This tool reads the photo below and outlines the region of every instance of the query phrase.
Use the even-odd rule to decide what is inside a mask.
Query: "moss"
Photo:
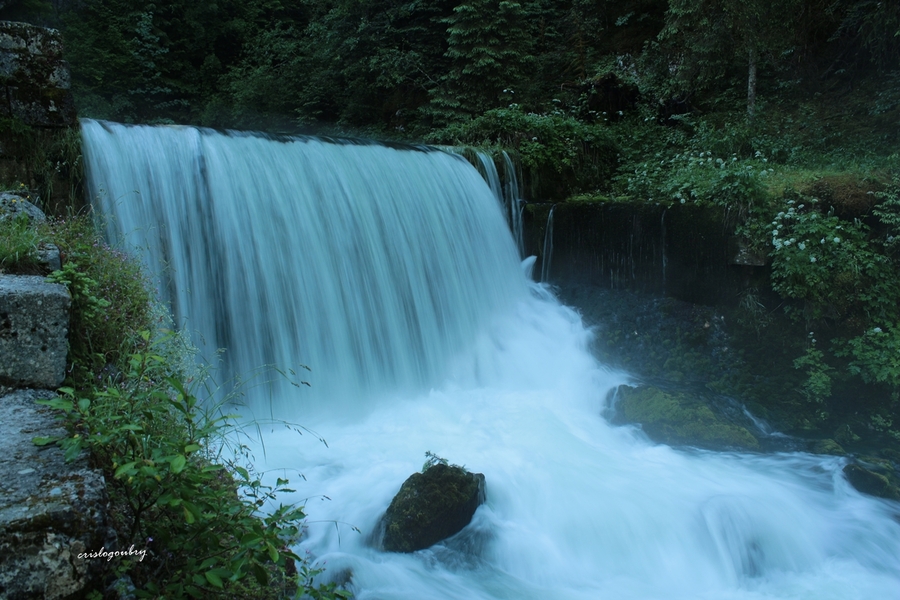
[[[618,392],[619,400],[616,407],[622,420],[632,423],[640,423],[648,437],[658,442],[677,445],[684,444],[715,449],[737,448],[742,449],[758,449],[759,442],[746,428],[729,423],[720,418],[703,401],[684,393],[670,393],[651,386],[641,386],[636,388],[621,386]]]
[[[816,440],[810,443],[810,452],[818,454],[839,455],[845,455],[846,452],[842,446],[833,439],[819,439],[821,440]]]

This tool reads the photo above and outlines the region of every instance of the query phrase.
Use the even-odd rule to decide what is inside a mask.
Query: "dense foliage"
[[[667,113],[710,108],[729,98],[743,98],[751,113],[759,101],[820,86],[850,85],[875,68],[891,83],[882,90],[881,109],[894,106],[900,97],[898,77],[900,9],[894,2],[814,0],[649,0],[552,2],[548,0],[363,0],[259,0],[198,3],[185,0],[89,0],[53,3],[36,0],[9,0],[0,11],[0,18],[25,18],[63,28],[81,115],[130,122],[188,122],[207,125],[295,130],[315,123],[414,135],[514,103],[533,113],[559,108],[590,122],[634,105],[625,82],[638,91],[644,103]]]

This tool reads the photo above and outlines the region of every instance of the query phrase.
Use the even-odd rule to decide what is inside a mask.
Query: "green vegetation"
[[[34,248],[48,241],[58,246],[64,257],[63,269],[50,274],[49,279],[66,285],[72,296],[68,376],[58,398],[40,402],[60,411],[68,433],[59,438],[34,438],[38,445],[57,443],[70,461],[87,450],[93,465],[105,473],[111,508],[110,517],[120,548],[147,549],[147,555],[142,561],[121,561],[108,576],[114,578],[129,577],[139,597],[194,598],[216,595],[227,597],[281,598],[294,595],[322,599],[347,598],[350,594],[332,584],[313,583],[322,570],[290,550],[302,537],[306,515],[302,506],[276,504],[278,494],[290,492],[287,480],[279,478],[273,487],[263,484],[261,475],[252,471],[246,426],[229,408],[232,399],[216,402],[205,369],[195,365],[193,350],[184,337],[168,330],[169,316],[156,302],[151,288],[137,261],[100,240],[89,217],[78,217],[30,225],[22,219],[0,221],[3,270],[10,273],[35,272]]]
[[[506,150],[516,155],[534,197],[563,199],[571,193],[595,189],[607,181],[614,173],[617,161],[617,149],[609,131],[600,125],[584,123],[557,110],[549,114],[526,113],[519,105],[514,104],[507,108],[492,109],[469,121],[448,126],[431,134],[428,141],[442,144],[472,146],[495,152]]]
[[[25,215],[21,215],[16,218],[8,218],[0,221],[0,273],[8,272],[14,270],[19,273],[26,274],[38,274],[40,267],[38,252],[40,241],[40,236],[31,225],[29,220]]]

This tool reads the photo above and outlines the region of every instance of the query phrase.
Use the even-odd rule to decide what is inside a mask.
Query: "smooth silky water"
[[[679,450],[649,443],[634,427],[611,427],[602,417],[611,390],[629,378],[598,363],[587,350],[591,335],[578,316],[529,279],[529,261],[521,264],[499,203],[476,170],[459,157],[440,151],[299,138],[287,139],[177,127],[129,126],[83,121],[90,192],[113,241],[124,237],[158,278],[161,295],[207,357],[226,347],[218,378],[245,377],[271,364],[289,376],[244,386],[249,411],[262,420],[272,416],[303,424],[328,442],[277,428],[265,428],[265,452],[257,448],[258,468],[292,479],[307,507],[310,519],[302,548],[336,578],[348,575],[358,599],[835,599],[900,599],[900,504],[860,495],[842,479],[840,458],[802,454],[762,455]],[[370,534],[404,479],[422,467],[427,450],[487,477],[487,500],[464,531],[443,544],[410,555],[387,553],[372,548]],[[291,368],[312,385],[295,388]]]

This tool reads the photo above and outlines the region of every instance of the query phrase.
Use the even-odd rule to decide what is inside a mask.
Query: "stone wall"
[[[62,40],[58,31],[15,22],[0,22],[0,88],[2,95],[0,102],[0,117],[15,119],[29,126],[66,128],[76,124],[75,107],[71,91],[69,69],[63,58]]]
[[[23,184],[42,200],[41,207],[48,212],[66,214],[65,206],[79,205],[82,198],[80,144],[74,100],[70,87],[70,72],[63,55],[62,39],[58,31],[16,22],[0,21],[0,187]]]
[[[753,256],[733,235],[734,227],[722,210],[678,206],[670,208],[630,203],[602,202],[571,202],[555,204],[527,204],[524,221],[526,254],[539,257],[534,271],[536,279],[541,274],[549,211],[553,208],[552,249],[550,256],[549,283],[563,285],[574,282],[606,288],[664,295],[688,302],[711,305],[736,303],[742,290],[752,287],[769,288],[764,257]]]
[[[56,398],[56,389],[66,377],[70,296],[65,286],[49,282],[41,275],[0,275],[0,599],[11,600],[39,598],[49,599],[81,597],[85,589],[96,588],[106,574],[107,562],[85,558],[83,553],[115,549],[115,536],[107,525],[107,498],[103,473],[89,467],[86,452],[67,462],[61,448],[52,443],[39,446],[33,442],[37,438],[54,439],[66,434],[53,410],[38,401]],[[44,217],[40,210],[14,194],[0,193],[0,221],[23,217],[33,223],[40,222]],[[59,266],[58,251],[53,265],[41,266],[44,273]]]

